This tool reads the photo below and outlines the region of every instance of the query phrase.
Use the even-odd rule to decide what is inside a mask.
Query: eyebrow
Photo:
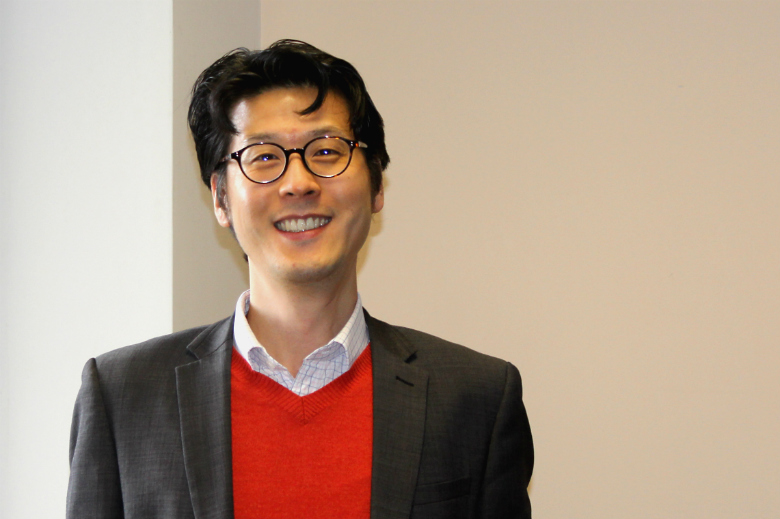
[[[342,129],[335,126],[326,126],[321,128],[320,128],[303,133],[302,136],[311,139],[324,136],[335,136],[347,138],[347,133]],[[244,141],[247,142],[269,142],[273,143],[277,140],[284,136],[283,134],[275,133],[257,133],[248,136]]]

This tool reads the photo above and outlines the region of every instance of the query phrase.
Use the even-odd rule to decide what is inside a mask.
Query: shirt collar
[[[347,356],[350,367],[363,351],[369,342],[369,336],[364,314],[362,310],[362,300],[358,293],[356,304],[350,317],[344,326],[331,341],[311,353],[307,358],[317,356],[324,353],[320,350],[336,347],[342,349]],[[234,324],[234,347],[243,358],[251,365],[249,352],[255,348],[260,348],[262,355],[253,357],[257,360],[258,356],[268,363],[271,368],[284,368],[268,354],[266,350],[259,342],[252,331],[246,317],[249,309],[250,297],[250,291],[246,290],[239,297],[236,306]]]

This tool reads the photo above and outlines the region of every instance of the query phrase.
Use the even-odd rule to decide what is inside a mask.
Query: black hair
[[[264,50],[254,51],[242,48],[230,51],[201,73],[194,85],[188,113],[188,123],[195,143],[202,181],[209,187],[212,174],[219,174],[219,185],[223,190],[226,167],[226,157],[230,142],[237,131],[230,118],[233,108],[241,101],[275,88],[313,87],[317,89],[317,97],[311,105],[302,111],[302,115],[312,113],[320,108],[329,91],[340,95],[346,103],[349,111],[350,125],[356,139],[369,145],[363,150],[369,170],[372,195],[377,195],[382,185],[382,176],[389,163],[389,156],[385,146],[383,120],[373,103],[357,70],[348,62],[328,54],[305,42],[285,39],[276,42]]]

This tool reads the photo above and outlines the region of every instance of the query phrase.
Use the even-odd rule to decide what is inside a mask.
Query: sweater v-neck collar
[[[234,350],[232,356],[232,376],[237,378],[255,392],[258,402],[271,403],[280,407],[297,418],[300,423],[306,424],[324,410],[353,390],[356,386],[367,379],[371,384],[371,348],[370,343],[348,371],[320,389],[307,395],[299,396],[282,385],[265,375],[254,371],[242,356]]]

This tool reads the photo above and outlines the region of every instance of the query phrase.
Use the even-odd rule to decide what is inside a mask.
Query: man
[[[531,517],[527,489],[533,463],[531,435],[522,399],[519,373],[512,365],[423,333],[382,323],[363,310],[356,286],[357,255],[368,234],[372,215],[383,208],[382,174],[389,161],[384,142],[383,122],[354,67],[303,42],[283,40],[262,51],[234,50],[204,71],[194,86],[189,118],[204,182],[212,191],[215,216],[222,227],[230,228],[247,256],[251,288],[239,298],[234,316],[212,325],[180,332],[105,354],[86,363],[75,409],[71,438],[68,518],[170,518],[329,517],[382,518]]]

